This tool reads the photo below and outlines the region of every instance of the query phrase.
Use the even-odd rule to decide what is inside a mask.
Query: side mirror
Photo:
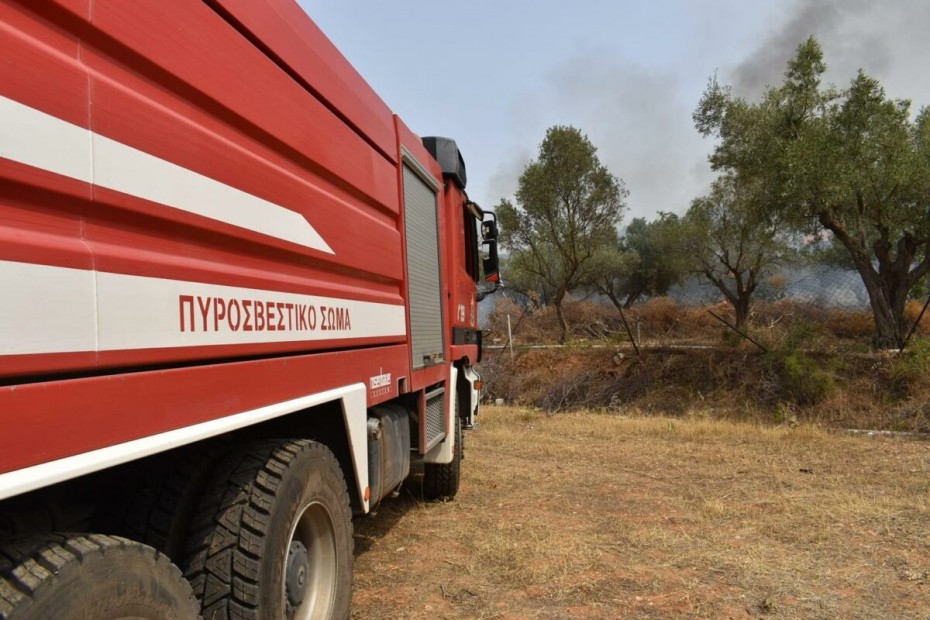
[[[496,219],[493,213],[489,213],[494,219],[487,221],[483,221],[481,224],[481,232],[483,241],[486,242],[490,240],[496,240],[498,236],[498,231]]]
[[[482,259],[484,275],[486,281],[496,283],[500,282],[498,249],[496,237],[482,242],[487,246],[487,256]]]
[[[499,284],[500,280],[498,251],[497,244],[498,230],[496,216],[493,212],[485,213],[485,217],[492,218],[481,222],[482,244],[487,246],[487,256],[483,258],[482,263],[486,281]]]

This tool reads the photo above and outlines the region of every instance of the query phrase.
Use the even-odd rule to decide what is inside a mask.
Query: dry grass
[[[456,502],[423,504],[406,493],[383,504],[376,516],[356,522],[356,587],[353,617],[367,619],[400,618],[927,618],[930,602],[930,443],[853,437],[809,426],[767,427],[708,419],[667,419],[584,413],[552,415],[511,408],[485,408],[480,429],[467,435],[463,486]]]

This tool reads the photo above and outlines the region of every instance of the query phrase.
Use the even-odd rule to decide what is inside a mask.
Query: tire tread
[[[460,485],[461,471],[461,462],[463,458],[463,440],[462,420],[456,416],[457,427],[455,431],[456,445],[454,449],[453,461],[447,464],[425,464],[424,469],[422,492],[424,498],[428,500],[442,500],[454,498],[458,491]]]
[[[196,609],[196,601],[179,568],[172,564],[168,557],[154,549],[121,537],[99,534],[81,534],[53,533],[31,536],[4,545],[0,551],[0,620],[9,618],[32,605],[45,588],[51,587],[62,572],[72,566],[80,566],[89,562],[118,552],[133,553],[150,560],[158,566],[158,571],[164,571],[187,594],[189,605]]]
[[[231,453],[225,467],[218,468],[192,519],[187,557],[184,573],[201,602],[203,617],[258,619],[259,591],[258,566],[266,525],[270,521],[275,494],[284,482],[284,477],[292,462],[306,452],[319,453],[340,476],[346,511],[349,511],[348,489],[337,460],[326,446],[310,440],[295,439],[291,440],[263,440]],[[351,522],[348,536],[351,544]]]
[[[164,474],[150,486],[141,491],[141,495],[133,501],[122,518],[122,525],[119,533],[127,538],[140,541],[180,561],[184,552],[193,509],[209,477],[214,464],[228,446],[221,442],[212,445],[181,451]]]

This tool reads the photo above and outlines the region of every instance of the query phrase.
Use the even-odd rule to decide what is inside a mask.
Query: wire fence
[[[693,278],[670,290],[667,295],[642,299],[627,308],[618,308],[605,297],[594,294],[574,293],[564,305],[564,313],[569,327],[568,340],[573,343],[610,344],[634,348],[677,347],[747,346],[767,350],[788,345],[802,348],[865,352],[874,348],[876,329],[868,294],[856,271],[818,265],[785,270],[761,283],[753,293],[748,317],[739,326],[734,308],[718,289],[704,280]],[[553,307],[535,304],[528,296],[509,291],[486,299],[479,308],[481,327],[486,330],[485,342],[491,347],[539,347],[557,344],[561,329]],[[915,337],[930,335],[930,319],[926,315],[928,299],[922,295],[908,300],[904,309],[903,320],[908,343]]]

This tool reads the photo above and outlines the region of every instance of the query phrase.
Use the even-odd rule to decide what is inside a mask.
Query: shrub
[[[815,404],[821,401],[831,393],[835,386],[835,380],[832,373],[824,370],[817,361],[800,351],[795,351],[784,355],[781,359],[782,376],[785,382],[785,387],[794,400],[800,404]]]
[[[810,347],[811,343],[819,336],[819,332],[814,324],[806,321],[799,321],[792,324],[785,337],[783,348],[787,351],[797,351],[804,347]]]
[[[923,338],[913,338],[908,345],[907,349],[897,356],[891,367],[891,376],[893,384],[898,388],[906,391],[913,387],[926,381],[930,371],[930,340]]]
[[[740,334],[727,327],[721,328],[721,341],[725,347],[737,347],[743,342],[744,338]]]
[[[788,330],[781,346],[768,355],[777,375],[781,380],[781,392],[799,404],[815,404],[825,399],[835,389],[835,377],[832,371],[832,364],[828,364],[827,370],[820,361],[816,360],[803,350],[811,347],[821,336],[816,326],[805,321],[797,321]]]
[[[918,327],[915,331],[915,334],[930,334],[930,309],[921,317],[920,314],[924,306],[924,302],[912,299],[906,302],[904,315],[908,324],[913,324],[920,317],[921,321]]]

